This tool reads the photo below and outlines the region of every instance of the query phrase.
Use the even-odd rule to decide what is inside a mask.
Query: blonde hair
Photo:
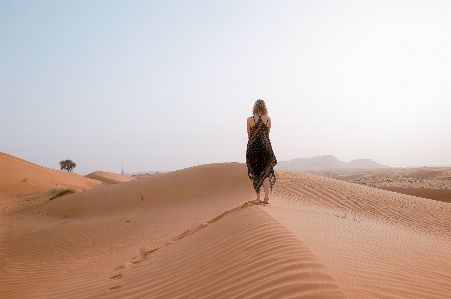
[[[255,103],[252,111],[253,115],[267,115],[267,109],[264,101],[259,99],[255,102]]]

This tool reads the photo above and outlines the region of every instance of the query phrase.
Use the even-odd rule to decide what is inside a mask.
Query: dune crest
[[[38,165],[4,153],[0,153],[0,191],[3,195],[8,192],[27,192],[46,191],[50,188],[61,187],[70,187],[78,190],[94,188],[102,184],[97,181],[91,180],[75,173],[73,173],[51,169]]]
[[[47,168],[4,153],[0,153],[0,215],[12,209],[16,210],[38,205],[46,201],[53,196],[50,191],[53,189],[72,189],[78,192],[95,188],[102,187],[102,183],[96,180],[92,180],[75,173],[66,172]]]
[[[290,232],[257,206],[246,205],[213,222],[204,224],[202,229],[190,234],[176,238],[158,248],[141,251],[138,259],[115,267],[110,277],[96,284],[87,285],[84,279],[56,286],[51,292],[42,292],[43,297],[56,298],[55,294],[73,292],[84,298],[96,298],[103,294],[114,296],[120,294],[120,298],[294,298],[346,298],[326,269],[310,251]],[[77,292],[75,285],[84,284],[85,288]]]
[[[39,206],[7,215],[2,218],[0,253],[0,278],[2,285],[0,297],[15,298],[24,298],[56,288],[63,280],[80,282],[80,284],[66,286],[68,291],[72,288],[79,290],[81,284],[87,289],[96,289],[105,282],[111,283],[110,277],[117,274],[114,269],[121,265],[134,265],[141,253],[160,247],[184,232],[194,228],[249,200],[253,194],[253,187],[248,181],[245,164],[224,163],[199,166],[123,183],[85,191],[60,197]],[[17,283],[26,279],[27,286]],[[70,294],[63,292],[65,298]]]

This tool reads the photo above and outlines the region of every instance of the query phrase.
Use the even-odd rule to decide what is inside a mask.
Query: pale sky
[[[450,75],[451,1],[163,1],[0,1],[1,98],[1,151],[49,168],[59,169],[59,161],[70,158],[78,164],[74,172],[85,174],[99,170],[119,173],[123,164],[125,172],[174,170],[201,164],[223,162],[244,162],[247,141],[246,122],[256,99],[265,99],[273,125],[270,137],[278,161],[332,154],[346,163],[354,159],[369,159],[395,167],[414,166],[451,165],[451,80]]]

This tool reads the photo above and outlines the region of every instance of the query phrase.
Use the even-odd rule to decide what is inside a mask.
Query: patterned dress
[[[269,178],[269,181],[271,190],[276,181],[275,174],[273,168],[277,163],[276,157],[273,152],[269,137],[267,123],[265,124],[259,114],[259,119],[255,123],[253,127],[251,128],[250,137],[248,141],[246,155],[246,162],[248,169],[248,176],[253,182],[254,188],[258,194],[265,178]]]

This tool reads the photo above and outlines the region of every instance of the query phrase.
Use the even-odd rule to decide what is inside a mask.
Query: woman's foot
[[[263,203],[268,204],[269,204],[269,198],[265,198],[263,202]]]
[[[263,202],[259,200],[261,199],[256,199],[252,200],[252,203],[257,204],[259,204]]]

